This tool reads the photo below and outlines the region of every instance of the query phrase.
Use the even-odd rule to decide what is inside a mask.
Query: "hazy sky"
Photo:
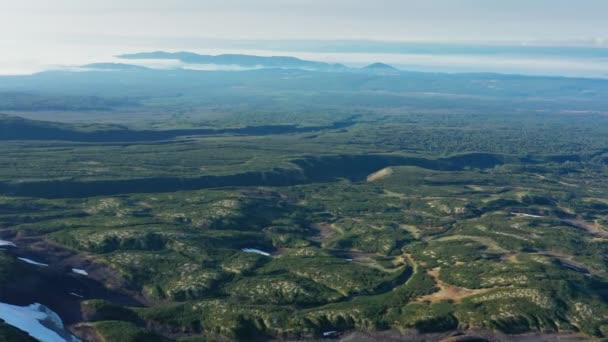
[[[260,44],[259,40],[372,40],[450,42],[508,42],[512,44],[550,44],[585,45],[608,47],[608,0],[0,0],[0,74],[18,74],[89,63],[111,61],[115,54],[153,50],[186,50],[204,53],[244,53],[268,55],[287,54],[304,58],[362,65],[370,62],[383,61],[409,68],[428,70],[467,71],[525,72],[545,74],[608,76],[608,51],[600,58],[586,59],[549,55],[542,58],[525,56],[463,56],[458,53],[442,56],[421,54],[409,55],[405,51],[393,56],[366,44],[359,53],[320,54],[320,52],[345,52],[327,50],[328,43],[308,43],[298,46],[284,42]],[[233,40],[253,40],[247,44]]]
[[[604,0],[0,0],[0,40],[45,38],[60,39],[94,36],[133,38],[138,37],[203,37],[261,39],[375,39],[398,40],[475,40],[479,41],[510,40],[520,41],[539,40],[608,39],[608,1]]]

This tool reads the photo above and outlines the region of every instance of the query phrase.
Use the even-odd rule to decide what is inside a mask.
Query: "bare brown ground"
[[[439,279],[440,268],[435,268],[426,272],[432,277],[433,277],[439,289],[440,290],[432,294],[420,297],[415,301],[422,302],[426,302],[437,303],[443,300],[451,300],[457,303],[459,303],[465,298],[473,295],[480,294],[493,290],[493,288],[473,290],[455,286],[444,282]]]
[[[411,263],[411,260],[408,255],[400,255],[393,260],[393,264],[396,266],[406,265],[409,263]]]
[[[309,226],[314,230],[318,231],[318,235],[312,237],[311,240],[320,243],[324,241],[330,240],[335,237],[338,233],[332,226],[331,224],[327,223],[316,223]]]
[[[421,233],[420,229],[417,227],[413,225],[411,225],[401,224],[400,227],[405,230],[411,233],[414,238],[416,239],[420,239]]]
[[[382,169],[367,176],[367,181],[370,182],[372,182],[381,179],[390,175],[393,173],[393,169],[389,167]]]
[[[608,231],[604,230],[601,225],[596,222],[588,222],[583,220],[577,219],[568,219],[563,221],[575,227],[585,230],[589,233],[595,237],[603,238],[608,240]]]

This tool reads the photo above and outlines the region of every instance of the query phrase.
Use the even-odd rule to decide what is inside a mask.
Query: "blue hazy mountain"
[[[338,70],[347,69],[343,64],[333,64],[321,62],[304,60],[295,57],[285,56],[259,56],[239,54],[205,55],[188,52],[178,52],[174,53],[158,51],[156,52],[148,52],[118,55],[117,58],[128,59],[151,59],[178,60],[184,63],[193,64],[237,65],[242,67],[287,68],[297,68],[317,70]]]
[[[390,65],[383,63],[374,63],[364,67],[364,69],[371,70],[375,70],[394,71],[398,71],[398,69]]]
[[[373,63],[362,68],[361,70],[368,73],[381,74],[385,75],[394,74],[398,74],[400,71],[396,68],[390,65],[383,63]]]
[[[131,64],[119,63],[94,63],[90,64],[82,65],[81,68],[86,69],[100,70],[115,71],[137,71],[150,70],[149,68],[141,66]]]

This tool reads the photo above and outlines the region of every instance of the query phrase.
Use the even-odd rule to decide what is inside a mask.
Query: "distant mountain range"
[[[363,68],[362,70],[369,73],[387,75],[398,74],[400,71],[396,68],[390,65],[382,63],[373,63]]]
[[[165,59],[178,60],[184,63],[193,64],[235,65],[246,67],[285,68],[297,68],[317,70],[324,70],[331,69],[335,70],[346,69],[347,67],[341,64],[332,64],[328,63],[304,60],[295,57],[285,56],[259,56],[238,54],[204,55],[188,52],[178,52],[174,53],[158,51],[156,52],[146,52],[140,53],[119,55],[118,58],[127,59]]]
[[[398,69],[394,68],[394,67],[387,64],[381,63],[374,63],[365,67],[364,69],[371,70],[377,70],[394,71],[398,71]]]
[[[80,66],[80,68],[86,69],[105,70],[116,70],[128,71],[149,70],[149,68],[141,66],[131,64],[119,63],[94,63]]]
[[[362,69],[350,68],[342,64],[336,63],[329,63],[305,60],[289,56],[261,56],[238,54],[204,55],[188,52],[169,52],[157,51],[155,52],[144,52],[140,53],[117,55],[118,58],[130,60],[177,60],[189,64],[236,66],[247,68],[281,68],[302,69],[320,71],[348,71],[363,70],[367,72],[374,71],[380,71],[384,72],[391,71],[397,72],[397,69],[389,65],[381,63],[374,63]],[[126,69],[124,64],[118,64],[102,63],[104,64],[97,64],[106,69]]]

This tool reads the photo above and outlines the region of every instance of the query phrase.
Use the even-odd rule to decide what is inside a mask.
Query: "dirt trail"
[[[427,271],[427,274],[433,277],[439,289],[437,292],[417,298],[416,301],[421,302],[428,301],[432,303],[437,303],[443,300],[451,300],[457,303],[459,303],[465,298],[473,295],[485,293],[494,289],[495,288],[479,289],[473,290],[455,286],[444,282],[439,279],[440,267]]]

